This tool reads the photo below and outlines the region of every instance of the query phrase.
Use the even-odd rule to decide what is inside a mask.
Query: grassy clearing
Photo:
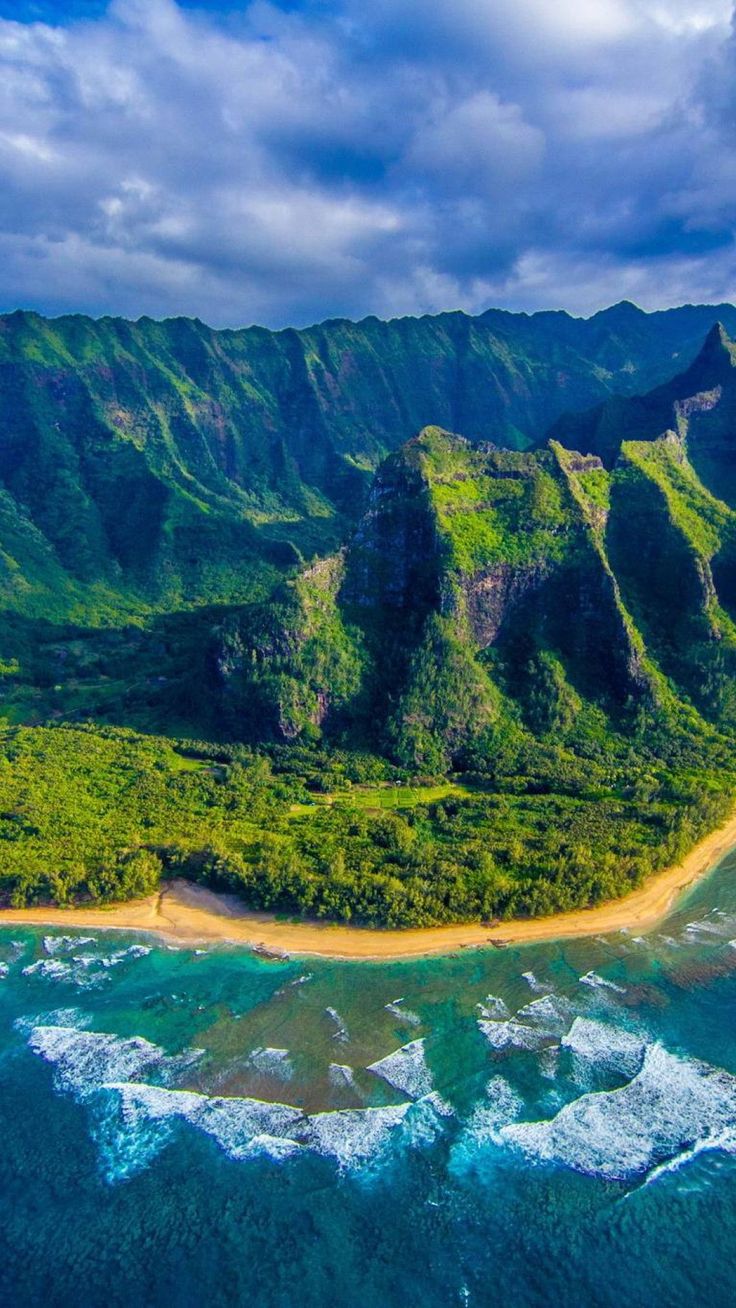
[[[354,786],[349,789],[322,794],[315,794],[313,802],[292,804],[290,811],[294,817],[312,815],[316,806],[360,809],[366,811],[388,811],[413,808],[451,798],[469,798],[478,794],[478,788],[456,782],[448,782],[440,784],[395,786],[389,784],[379,785]]]

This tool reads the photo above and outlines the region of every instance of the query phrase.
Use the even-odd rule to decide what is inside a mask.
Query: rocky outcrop
[[[348,548],[346,575],[341,595],[343,601],[360,609],[383,608],[416,612],[435,605],[439,598],[439,550],[435,528],[429,506],[426,480],[409,452],[407,456],[402,452],[388,458],[376,474],[365,512]]]
[[[482,650],[494,643],[505,619],[514,606],[542,584],[549,572],[548,564],[542,560],[526,565],[513,565],[504,561],[471,576],[461,578],[458,584],[460,599],[459,604],[457,588],[453,589],[451,601],[445,604],[445,611],[458,607],[467,620],[474,643]]]

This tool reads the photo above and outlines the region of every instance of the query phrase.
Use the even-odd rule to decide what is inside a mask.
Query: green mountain
[[[677,717],[686,707],[720,728],[736,726],[736,607],[736,513],[707,490],[689,462],[687,439],[670,433],[654,440],[623,441],[615,466],[608,471],[596,455],[581,455],[552,440],[546,450],[521,452],[474,444],[436,428],[428,428],[385,461],[376,475],[365,516],[344,553],[309,569],[268,604],[231,612],[214,637],[214,662],[223,715],[238,739],[359,736],[413,770],[437,773],[461,764],[469,748],[502,724],[564,739],[567,726],[576,738],[586,704],[620,724],[643,710]]]
[[[652,315],[624,303],[585,320],[562,313],[514,314],[493,310],[475,319],[461,313],[395,320],[335,321],[302,331],[213,331],[197,320],[137,321],[67,317],[51,320],[22,311],[0,318],[0,605],[25,615],[100,625],[203,604],[239,602],[266,595],[279,575],[334,550],[362,510],[374,471],[384,457],[430,423],[511,448],[530,448],[565,410],[579,410],[612,394],[632,395],[663,381],[694,357],[708,329],[719,319],[736,333],[736,308],[691,306]]]
[[[0,703],[6,724],[0,756],[0,893],[13,902],[139,894],[174,872],[232,888],[265,906],[400,925],[568,909],[621,893],[680,854],[729,810],[736,786],[736,348],[710,308],[649,315],[625,304],[587,321],[546,314],[328,324],[304,333],[212,333],[198,323],[132,324],[12,316],[4,320],[0,585],[7,605],[0,634]],[[468,423],[462,434],[414,422],[431,405]],[[634,377],[658,383],[640,394],[609,394]],[[595,408],[566,415],[565,403],[608,393]],[[685,368],[663,381],[676,356]]]

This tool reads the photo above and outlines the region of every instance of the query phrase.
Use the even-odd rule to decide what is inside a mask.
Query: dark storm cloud
[[[14,7],[23,21],[0,20],[0,297],[5,305],[140,314],[193,313],[218,324],[303,322],[334,314],[423,312],[458,306],[474,311],[493,303],[526,308],[562,305],[583,312],[627,295],[651,306],[688,299],[733,298],[736,276],[736,181],[734,48],[726,0],[556,0],[324,0],[307,3],[175,5],[174,0],[123,0],[50,6],[39,2]]]

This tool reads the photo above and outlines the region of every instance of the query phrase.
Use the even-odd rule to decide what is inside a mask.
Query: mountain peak
[[[704,348],[715,345],[729,347],[733,347],[733,343],[726,330],[722,322],[718,321],[713,324],[706,337],[704,344]]]
[[[624,299],[619,302],[604,309],[592,316],[596,319],[605,319],[606,321],[628,319],[645,316],[644,310],[630,300]]]
[[[715,367],[719,369],[736,367],[736,345],[729,335],[721,322],[717,321],[709,330],[702,347],[691,368],[700,372],[704,367],[712,370]]]

